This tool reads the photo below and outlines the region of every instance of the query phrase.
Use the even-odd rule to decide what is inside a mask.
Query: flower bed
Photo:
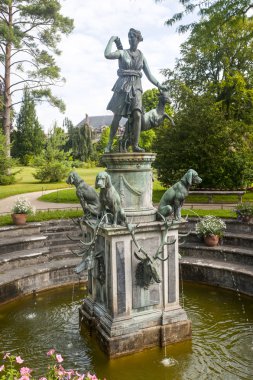
[[[0,380],[33,380],[37,379],[42,380],[99,380],[95,374],[90,374],[89,372],[85,374],[81,374],[77,371],[72,369],[65,369],[61,364],[64,360],[60,353],[56,353],[54,349],[52,349],[47,352],[47,356],[49,357],[50,363],[44,376],[40,377],[36,377],[33,370],[29,367],[21,366],[24,361],[20,356],[16,356],[6,353],[3,358],[3,363],[0,367]]]

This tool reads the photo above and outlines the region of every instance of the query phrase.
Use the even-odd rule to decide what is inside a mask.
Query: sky
[[[131,27],[141,31],[144,41],[139,44],[139,48],[146,58],[152,74],[161,82],[164,78],[159,71],[164,68],[174,69],[175,59],[179,57],[181,43],[186,39],[186,35],[179,35],[176,31],[176,26],[170,27],[164,25],[165,21],[181,9],[177,0],[164,0],[157,2],[153,0],[61,0],[62,8],[61,13],[74,19],[75,29],[69,36],[63,36],[59,47],[63,54],[56,59],[66,83],[60,87],[53,87],[52,92],[63,100],[66,105],[66,110],[63,115],[55,108],[44,103],[43,106],[37,106],[37,115],[40,122],[46,132],[50,130],[55,122],[61,127],[64,117],[68,117],[75,125],[85,118],[86,113],[90,116],[112,114],[105,109],[112,95],[111,89],[117,78],[117,70],[118,64],[117,60],[107,60],[104,56],[104,50],[111,36],[115,35],[120,37],[124,48],[128,48],[128,32]],[[143,74],[143,91],[154,87]]]

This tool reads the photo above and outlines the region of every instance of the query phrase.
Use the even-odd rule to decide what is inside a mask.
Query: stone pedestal
[[[103,162],[106,164],[107,170],[111,177],[112,183],[120,195],[122,205],[125,211],[128,221],[133,223],[140,222],[148,222],[156,220],[156,210],[153,206],[152,201],[153,179],[152,168],[151,166],[155,159],[156,154],[152,153],[113,153],[103,155]]]
[[[146,287],[140,282],[141,272],[140,262],[136,257],[134,253],[138,251],[132,237],[127,228],[122,226],[101,228],[96,243],[95,251],[97,252],[94,269],[89,272],[88,289],[89,293],[80,310],[80,321],[93,328],[102,349],[111,357],[116,357],[136,352],[152,346],[164,345],[181,341],[191,338],[191,323],[188,319],[186,314],[179,304],[178,224],[173,224],[170,229],[166,230],[163,222],[155,221],[155,210],[152,204],[152,177],[151,164],[154,159],[154,154],[109,154],[105,155],[105,161],[113,182],[125,203],[125,210],[130,220],[138,221],[138,225],[135,231],[135,237],[138,243],[151,257],[155,256],[161,241],[171,242],[175,240],[175,244],[164,246],[160,257],[169,259],[164,261],[156,260],[156,267],[161,283],[153,282]]]

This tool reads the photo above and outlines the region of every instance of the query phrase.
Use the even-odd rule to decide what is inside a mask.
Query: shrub
[[[40,166],[38,168],[35,174],[34,173],[34,177],[42,182],[60,182],[64,180],[67,176],[69,171],[70,171],[70,166],[67,162],[53,161],[51,162],[45,162]]]

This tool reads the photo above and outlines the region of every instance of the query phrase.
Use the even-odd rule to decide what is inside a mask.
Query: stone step
[[[224,245],[230,245],[244,247],[251,248],[253,251],[253,234],[249,233],[251,234],[242,233],[244,234],[234,233],[232,233],[228,232],[230,233],[225,233],[222,239]]]
[[[238,220],[234,219],[223,219],[226,224],[226,232],[230,233],[234,233],[245,234],[243,233],[249,234],[253,234],[253,223],[249,223],[239,222]],[[195,218],[188,218],[188,221],[180,227],[180,231],[182,232],[189,231],[195,231],[195,227],[196,223],[201,219]]]
[[[50,253],[49,249],[46,247],[42,247],[44,248],[39,248],[26,250],[9,252],[4,254],[0,255],[0,272],[1,274],[5,272],[10,270],[27,266],[37,264],[43,262],[48,261],[48,256]]]
[[[193,257],[183,257],[180,261],[180,268],[182,272],[183,279],[192,281],[197,282],[205,283],[216,286],[220,286],[224,288],[235,290],[236,291],[253,296],[253,266],[249,265],[239,264],[235,263],[223,262],[216,260],[212,260],[200,259]]]
[[[81,231],[79,227],[74,225],[74,224],[69,225],[63,224],[64,225],[59,224],[54,226],[42,225],[41,230],[44,233],[51,234],[61,232],[72,233],[70,232],[77,233],[81,233]]]
[[[0,243],[2,239],[13,238],[13,237],[26,236],[38,235],[40,232],[41,227],[41,223],[28,223],[22,226],[5,226],[0,228]]]
[[[65,257],[71,257],[73,258],[78,256],[73,253],[73,252],[78,251],[76,252],[80,251],[80,249],[78,245],[73,244],[71,245],[64,245],[50,246],[49,249],[50,253],[49,258],[50,261],[53,260],[59,259]],[[79,257],[80,262],[81,261],[81,257]]]
[[[83,272],[81,276],[76,274],[74,271],[75,267],[79,264],[80,260],[79,258],[64,258],[63,260],[44,263],[39,264],[27,267],[14,269],[0,275],[0,303],[3,302],[8,301],[22,295],[32,293],[37,291],[80,281],[87,281],[87,273]]]
[[[243,233],[244,234],[226,232],[222,238],[221,241],[221,245],[239,246],[245,248],[253,249],[253,234],[249,234]],[[198,237],[195,231],[193,231],[186,237],[182,238],[183,242],[199,244],[203,242],[203,239]]]
[[[245,248],[234,246],[221,245],[214,247],[209,247],[202,243],[193,243],[185,242],[179,249],[180,254],[185,258],[190,257],[206,260],[215,260],[223,262],[238,263],[249,265],[253,265],[253,248]]]
[[[1,274],[7,271],[14,269],[28,266],[42,263],[50,261],[60,260],[64,258],[76,258],[77,256],[71,250],[79,252],[79,247],[74,244],[66,246],[66,245],[59,246],[45,247],[20,251],[16,251],[7,253],[0,255],[0,272]],[[81,261],[81,258],[78,259]]]
[[[71,231],[55,232],[53,232],[53,233],[45,231],[44,233],[48,238],[48,240],[61,240],[59,239],[66,240],[70,240],[68,237],[75,239],[81,239],[82,237],[82,235],[77,231],[73,231],[69,230]]]
[[[59,238],[57,239],[48,239],[46,243],[47,246],[50,247],[55,247],[59,245],[62,246],[69,246],[73,245],[73,241],[67,238],[63,239]]]
[[[24,235],[26,236],[19,236],[11,238],[4,238],[0,240],[0,255],[5,253],[12,252],[20,250],[27,250],[36,248],[40,248],[44,247],[47,237],[42,235],[36,235],[28,236]]]

